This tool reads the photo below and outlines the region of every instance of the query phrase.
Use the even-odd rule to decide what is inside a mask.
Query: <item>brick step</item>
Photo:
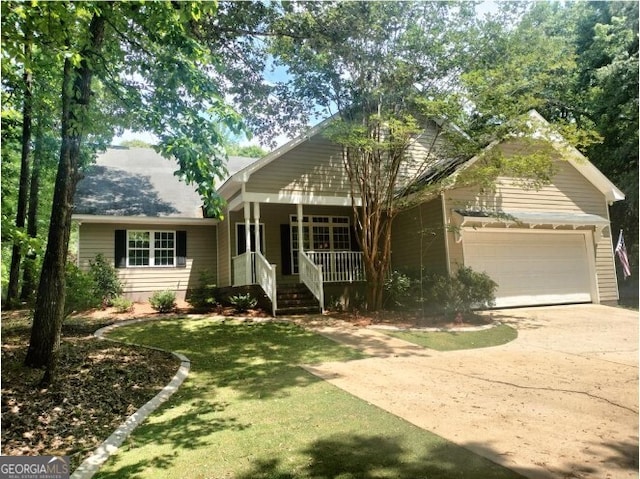
[[[278,307],[277,311],[277,315],[282,316],[292,315],[313,314],[318,314],[320,311],[319,307],[317,304],[313,306],[303,307]]]
[[[294,284],[292,285],[284,285],[278,287],[277,299],[278,305],[277,314],[281,315],[302,314],[312,314],[320,312],[318,301],[316,299],[304,284]]]
[[[277,296],[278,300],[301,300],[310,299],[315,300],[314,296],[309,292],[282,292],[278,291]]]

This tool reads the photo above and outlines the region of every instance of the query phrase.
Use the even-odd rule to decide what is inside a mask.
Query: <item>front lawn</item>
[[[489,329],[477,331],[436,331],[432,332],[414,331],[385,331],[385,333],[398,338],[418,345],[423,347],[440,351],[447,351],[490,347],[505,344],[517,338],[517,330],[506,325],[499,325]]]
[[[109,460],[96,476],[102,478],[191,478],[282,479],[307,478],[321,479],[390,478],[513,478],[521,476],[362,401],[306,372],[298,364],[354,360],[362,357],[359,353],[291,324],[222,322],[218,319],[174,319],[124,327],[114,331],[110,337],[179,351],[192,360],[191,373],[178,392],[135,431],[113,458]]]

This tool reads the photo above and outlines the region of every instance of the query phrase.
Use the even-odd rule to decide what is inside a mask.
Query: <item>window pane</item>
[[[329,227],[321,226],[313,226],[313,249],[315,250],[322,249],[326,250],[330,249],[330,240]]]
[[[150,244],[150,233],[141,231],[128,231],[128,248],[129,266],[149,266],[150,254],[149,248]]]
[[[335,250],[350,250],[350,232],[348,227],[337,227],[337,226],[333,228],[333,246]]]
[[[128,242],[130,248],[148,248],[150,239],[149,236],[149,232],[145,232],[129,231],[129,238]]]
[[[149,266],[149,250],[131,249],[129,251],[129,264],[132,266]]]
[[[174,232],[154,232],[154,257],[153,264],[156,266],[173,266],[175,259],[175,252],[174,248],[175,242],[175,236]]]

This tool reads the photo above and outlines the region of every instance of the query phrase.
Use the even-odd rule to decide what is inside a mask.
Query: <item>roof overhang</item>
[[[608,219],[599,215],[575,212],[553,211],[507,211],[503,210],[494,212],[470,210],[454,210],[453,222],[456,227],[456,242],[461,240],[463,228],[481,228],[498,224],[507,228],[537,228],[556,229],[561,228],[565,229],[588,228],[594,230],[594,242],[597,243],[601,237],[603,229],[610,224]]]
[[[606,226],[610,223],[607,218],[598,215],[582,213],[546,211],[506,211],[492,212],[461,210],[455,210],[456,215],[462,218],[461,226],[473,223],[494,223],[498,222],[507,224],[520,225],[531,225],[536,226],[540,225],[559,226]]]
[[[94,215],[82,214],[74,214],[71,219],[81,223],[104,224],[140,224],[163,225],[187,225],[200,226],[215,225],[219,223],[218,219],[208,218],[168,217],[131,216]]]

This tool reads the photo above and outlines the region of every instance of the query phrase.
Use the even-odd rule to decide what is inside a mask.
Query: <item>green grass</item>
[[[294,325],[278,323],[248,324],[222,324],[210,318],[160,321],[116,329],[111,337],[179,351],[192,360],[191,373],[179,391],[135,431],[114,457],[104,465],[97,478],[184,478],[287,479],[426,478],[515,478],[521,476],[360,400],[306,372],[297,364],[355,360],[362,355]]]
[[[506,325],[499,325],[490,329],[477,331],[445,332],[391,331],[385,331],[387,334],[423,347],[440,351],[448,351],[466,349],[482,348],[501,345],[514,340],[517,336],[517,331]]]

